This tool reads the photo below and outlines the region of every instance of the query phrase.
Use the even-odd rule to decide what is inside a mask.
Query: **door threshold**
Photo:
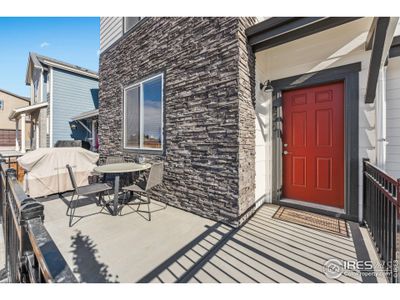
[[[287,198],[283,198],[279,200],[279,204],[283,206],[286,206],[297,209],[311,212],[343,219],[350,219],[348,215],[346,213],[344,209],[313,203],[308,202],[304,201],[291,199]]]

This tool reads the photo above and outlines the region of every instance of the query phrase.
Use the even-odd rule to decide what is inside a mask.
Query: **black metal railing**
[[[398,240],[398,228],[400,212],[399,206],[400,196],[400,180],[393,178],[385,172],[372,164],[365,158],[363,164],[363,220],[369,231],[374,241],[384,269],[389,281],[394,283],[399,282],[398,277],[398,253],[399,249]]]
[[[16,177],[16,170],[8,167],[5,160],[0,158],[0,218],[3,231],[5,254],[5,270],[1,272],[6,278],[1,279],[12,283],[19,282],[45,283],[60,282],[76,282],[76,279],[45,227],[43,223],[44,215],[44,210],[43,205],[34,199],[28,197],[24,192]]]

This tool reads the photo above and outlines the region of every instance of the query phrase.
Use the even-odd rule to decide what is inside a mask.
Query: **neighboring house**
[[[271,202],[342,217],[352,220],[360,220],[362,211],[362,159],[367,158],[396,176],[400,176],[400,88],[400,57],[399,34],[398,18],[333,18],[329,17],[271,18],[263,20],[256,18],[113,18],[101,18],[100,96],[99,119],[100,154],[103,160],[110,155],[123,155],[128,161],[142,155],[151,160],[160,159],[165,161],[164,185],[152,194],[157,199],[206,217],[236,225],[242,223],[262,203]]]
[[[30,126],[29,124],[29,120],[25,120],[24,128],[22,128],[22,124],[18,124],[18,126],[14,120],[13,121],[8,118],[13,109],[23,107],[29,104],[30,100],[29,98],[17,95],[6,90],[0,89],[0,150],[14,150],[15,148],[16,142],[21,143],[21,132],[24,131],[27,139],[29,139],[29,130]],[[17,126],[19,128],[20,129],[16,130]]]
[[[31,86],[31,105],[19,110],[15,110],[10,116],[11,119],[19,119],[23,113],[31,116],[32,124],[32,149],[44,147],[52,147],[60,140],[83,140],[92,142],[92,120],[87,120],[76,117],[85,112],[98,109],[98,75],[96,72],[51,58],[33,53],[29,54],[26,76],[26,84]]]

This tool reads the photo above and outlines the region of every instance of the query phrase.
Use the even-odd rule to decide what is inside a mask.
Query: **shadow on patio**
[[[100,257],[98,257],[98,251],[96,248],[96,244],[91,240],[89,236],[81,234],[81,231],[77,231],[75,235],[71,237],[72,242],[71,244],[73,256],[73,262],[75,267],[72,272],[79,274],[81,282],[92,283],[118,283],[118,275],[114,276],[108,272],[109,267],[105,264],[99,261]]]
[[[255,216],[241,228],[228,230],[227,226],[216,224],[210,227],[205,232],[163,263],[139,280],[139,282],[318,282],[351,282],[355,283],[363,281],[360,274],[332,279],[327,278],[323,272],[323,265],[328,259],[335,258],[347,260],[357,260],[356,249],[352,238],[346,238],[325,233],[293,224],[272,219],[272,215],[278,207],[266,205],[259,210]],[[354,226],[350,226],[352,231],[357,230]]]
[[[84,282],[249,282],[376,282],[375,278],[362,276],[358,273],[333,279],[327,278],[323,271],[324,263],[329,259],[335,258],[345,260],[370,259],[372,244],[356,223],[348,223],[350,236],[344,237],[285,222],[272,218],[279,206],[265,204],[245,225],[237,229],[203,218],[173,207],[155,213],[150,223],[136,214],[115,217],[105,214],[98,214],[100,208],[93,204],[86,205],[79,208],[79,214],[88,216],[81,219],[72,228],[68,228],[68,217],[65,216],[66,202],[59,199],[44,201],[46,219],[45,225],[79,281]],[[158,209],[156,202],[152,208]]]

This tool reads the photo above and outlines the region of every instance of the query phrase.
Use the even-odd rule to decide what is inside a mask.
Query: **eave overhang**
[[[371,54],[369,68],[368,73],[368,77],[366,93],[365,98],[365,103],[373,103],[376,96],[376,92],[380,69],[385,63],[389,55],[389,51],[392,45],[394,33],[398,22],[399,18],[395,17],[378,17],[372,24],[371,31],[370,29],[369,39],[367,39],[367,50],[369,45],[370,45],[372,51]]]
[[[274,47],[326,30],[360,19],[360,17],[284,17],[286,18],[279,17],[274,18],[270,18],[251,27],[246,30],[246,34],[250,45],[251,45],[254,52],[265,50]]]
[[[31,114],[34,112],[47,107],[49,103],[45,102],[41,102],[43,103],[40,103],[28,106],[13,109],[9,116],[9,120],[11,120],[18,119],[21,114]]]

